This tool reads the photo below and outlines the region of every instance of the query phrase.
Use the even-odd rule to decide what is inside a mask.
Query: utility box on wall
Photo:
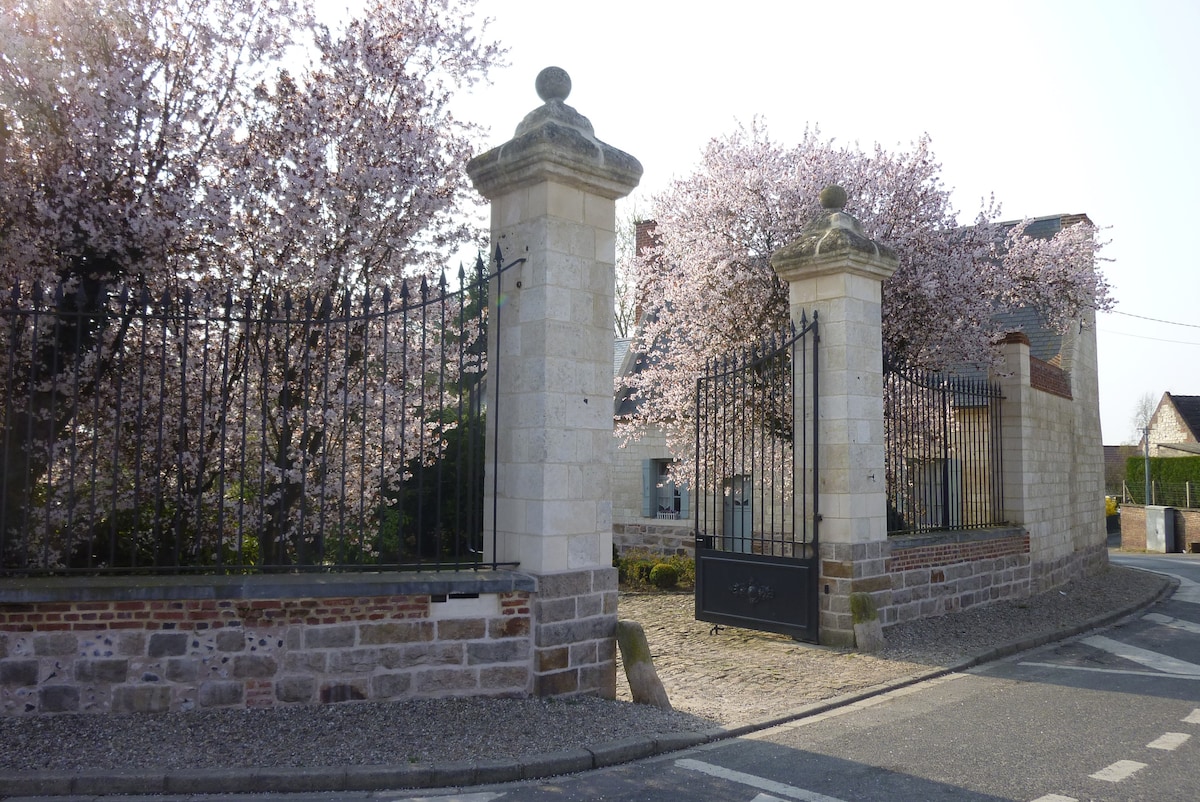
[[[1171,507],[1147,505],[1145,509],[1146,523],[1146,551],[1161,553],[1172,553],[1177,551],[1174,527],[1175,508]]]

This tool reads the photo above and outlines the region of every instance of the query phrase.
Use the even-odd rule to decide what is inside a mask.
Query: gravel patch
[[[1100,574],[1023,601],[1005,602],[887,628],[887,649],[874,655],[798,643],[782,636],[730,628],[712,636],[709,625],[694,620],[692,595],[621,595],[620,616],[642,622],[675,713],[631,703],[622,670],[618,669],[618,701],[586,697],[563,700],[517,699],[454,699],[141,715],[67,715],[0,719],[0,772],[295,767],[428,763],[513,758],[587,747],[640,735],[704,730],[717,726],[734,727],[775,718],[806,704],[920,675],[932,668],[950,666],[1019,639],[1068,628],[1154,597],[1167,582],[1162,576],[1112,566]]]
[[[224,710],[146,715],[71,715],[0,719],[0,770],[127,770],[423,764],[530,755],[581,748],[640,734],[692,731],[716,726],[712,720],[589,696],[565,700],[515,699],[453,699],[242,710]]]

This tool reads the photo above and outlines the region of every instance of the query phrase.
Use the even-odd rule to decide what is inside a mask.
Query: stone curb
[[[0,797],[25,796],[91,796],[175,793],[199,794],[373,791],[472,786],[544,778],[602,768],[740,736],[839,708],[928,680],[958,672],[1112,624],[1169,597],[1179,587],[1179,580],[1166,576],[1167,582],[1153,597],[1060,630],[1049,630],[1010,642],[949,667],[931,669],[863,690],[809,704],[770,719],[737,727],[636,736],[588,748],[519,758],[483,761],[385,766],[188,770],[167,773],[159,770],[108,772],[101,771],[0,774]]]

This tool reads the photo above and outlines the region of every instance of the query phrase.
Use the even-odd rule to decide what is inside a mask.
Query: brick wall
[[[1122,504],[1120,510],[1121,540],[1121,547],[1128,550],[1141,551],[1146,549],[1145,508],[1139,505]]]
[[[1067,399],[1072,399],[1072,394],[1070,376],[1062,369],[1030,355],[1030,386],[1035,389],[1054,394]]]
[[[294,598],[166,598],[12,601],[13,589],[7,588],[0,606],[0,712],[5,715],[75,712],[156,712],[464,695],[528,695],[532,690],[532,595],[527,589],[473,594],[460,598],[442,592],[330,596],[300,595]],[[178,582],[159,595],[180,596],[189,590]],[[213,595],[214,588],[193,583],[198,595]],[[152,595],[134,586],[127,595]]]
[[[1142,505],[1122,504],[1120,509],[1121,545],[1122,549],[1139,551],[1146,549],[1145,509]],[[1174,525],[1177,551],[1196,553],[1200,552],[1200,509],[1181,509],[1175,508]]]

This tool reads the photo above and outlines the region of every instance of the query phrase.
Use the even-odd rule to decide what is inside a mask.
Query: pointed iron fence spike
[[[421,278],[421,282],[419,290],[422,301],[423,303],[428,297],[428,293],[429,289],[428,284],[427,277],[423,275]]]
[[[382,294],[382,301],[383,309],[386,311],[390,305],[391,301],[391,290],[390,285],[385,285]]]
[[[458,267],[458,281],[460,286],[465,286],[465,278],[466,276],[465,269],[461,260]]]
[[[498,244],[496,250],[495,260],[499,269],[503,264],[503,258],[501,250]]]
[[[306,294],[304,302],[304,312],[306,319],[310,319],[314,316],[315,306],[311,294]]]
[[[234,304],[233,294],[231,289],[227,289],[225,295],[224,304],[225,314],[227,318],[230,315]]]
[[[439,288],[440,294],[445,295],[448,284],[446,277],[444,273],[439,273]]]

